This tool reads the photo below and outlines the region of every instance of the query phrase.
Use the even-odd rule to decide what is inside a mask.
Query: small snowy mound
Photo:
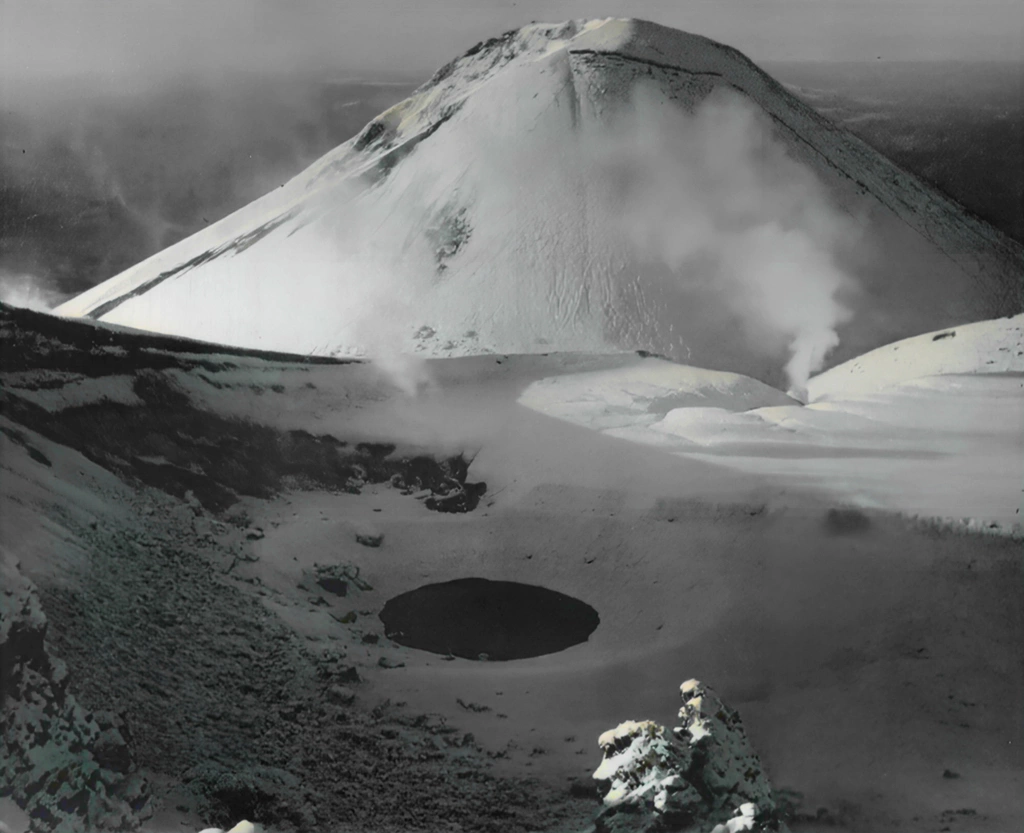
[[[978,322],[916,336],[873,350],[810,379],[808,389],[810,402],[852,396],[880,391],[908,381],[934,376],[960,374],[1024,373],[1024,313],[1011,317]]]
[[[738,714],[723,703],[708,687],[694,679],[681,685],[683,705],[678,714],[683,725],[674,729],[674,741],[663,727],[651,721],[628,721],[600,736],[599,744],[605,757],[593,776],[602,790],[604,807],[595,822],[596,833],[638,833],[642,831],[669,830],[719,833],[779,831],[785,829],[778,820],[770,784],[746,736]]]
[[[737,443],[754,436],[759,437],[773,429],[757,411],[737,413],[724,408],[679,408],[668,413],[662,421],[651,426],[652,430],[667,437],[680,438],[700,446],[710,446],[720,443]],[[779,432],[775,431],[771,435],[779,442]],[[790,439],[792,434],[786,433],[781,439]]]
[[[669,413],[682,409],[719,410],[724,413],[739,412],[761,407],[799,404],[779,390],[742,375],[676,364],[659,359],[647,358],[626,366],[542,379],[529,386],[518,401],[533,410],[579,425],[598,430],[654,425]]]

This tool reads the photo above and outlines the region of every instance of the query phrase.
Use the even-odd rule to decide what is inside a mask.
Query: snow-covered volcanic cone
[[[610,19],[529,26],[479,45],[438,71],[429,82],[290,182],[223,220],[62,305],[57,312],[235,345],[322,354],[417,352],[426,356],[564,351],[650,350],[686,363],[744,373],[771,383],[803,384],[813,371],[903,337],[1017,311],[1023,249],[807,107],[733,48],[647,22]]]

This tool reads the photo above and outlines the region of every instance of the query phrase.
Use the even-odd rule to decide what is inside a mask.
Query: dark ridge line
[[[761,109],[778,125],[786,129],[793,138],[807,146],[823,160],[825,164],[872,196],[910,230],[924,239],[961,272],[967,274],[966,266],[945,248],[934,236],[930,234],[926,225],[917,226],[904,214],[909,213],[911,218],[920,216],[898,193],[893,200],[888,199],[833,161],[826,152],[806,138],[779,116],[762,107]],[[899,175],[911,179],[918,190],[927,194],[929,189],[926,183],[922,183],[912,174],[891,161],[865,143],[867,148],[887,161]],[[852,135],[847,130],[825,119],[831,132]],[[1013,302],[1012,289],[1008,289],[1002,302]],[[954,207],[960,207],[953,200]]]
[[[0,301],[0,324],[13,324],[16,328],[45,336],[63,338],[73,347],[122,347],[129,351],[151,351],[156,354],[163,352],[181,355],[220,355],[260,359],[264,361],[311,365],[343,365],[364,363],[361,359],[316,355],[306,355],[221,344],[165,334],[131,329],[112,329],[111,325],[99,326],[88,322],[10,306]],[[5,338],[0,338],[0,373],[12,372],[10,367],[19,351],[19,345]]]
[[[959,209],[982,228],[971,228],[972,236],[979,242],[988,242],[988,236],[983,232],[991,228],[991,224],[974,216],[955,200],[895,163],[847,130],[836,124],[791,92],[742,53],[730,47],[723,47],[744,63],[786,99],[790,99],[828,133],[841,134],[854,140],[889,164],[893,171],[909,179],[918,192],[928,194],[934,192],[949,203],[953,209]],[[870,194],[910,229],[932,245],[959,270],[967,273],[967,267],[932,236],[925,225],[919,227],[902,214],[907,210],[914,214],[913,207],[895,194],[895,204],[884,198],[830,158],[824,151],[801,134],[779,116],[760,104],[760,108],[776,123],[825,161],[826,165]],[[707,75],[724,78],[724,74],[713,71],[693,71],[655,61],[625,55],[621,53],[584,49],[569,49],[568,54],[615,56],[623,60],[652,66],[693,76]],[[1020,304],[1012,288],[1008,288],[1002,294],[1001,303]],[[1005,257],[1013,260],[1014,254],[994,230]],[[725,82],[748,97],[750,93],[731,82]]]
[[[86,313],[85,317],[98,320],[128,300],[142,295],[161,283],[210,261],[230,251],[236,254],[243,252],[278,227],[293,217],[296,213],[294,209],[275,219],[237,237],[230,242],[206,251],[179,265],[162,273],[138,286],[123,295],[99,305]]]
[[[616,57],[623,60],[656,67],[662,69],[694,76],[705,76],[724,77],[723,73],[709,70],[704,71],[698,70],[691,70],[680,67],[651,60],[627,55],[621,53],[587,49],[567,49],[568,55],[590,55],[598,57]]]
[[[414,95],[431,87],[435,87],[452,75],[458,65],[467,58],[474,56],[493,47],[508,44],[522,29],[511,29],[499,36],[490,38],[485,41],[480,41],[461,55],[451,60],[438,69],[427,81],[414,91]]]
[[[953,213],[960,213],[972,222],[963,224],[980,248],[986,250],[998,247],[1000,258],[1019,264],[1021,260],[1021,244],[963,205],[959,201],[923,177],[908,170],[848,129],[837,124],[752,61],[740,51],[723,45],[755,71],[756,75],[786,99],[793,101],[793,107],[833,134],[841,134],[849,147],[849,152],[855,157],[879,159],[894,172],[908,180],[919,193],[936,196],[947,203]],[[912,216],[918,216],[913,207],[897,194],[893,204],[883,199],[877,192],[831,161],[828,156],[780,118],[762,106],[764,111],[823,158],[830,166],[861,187],[899,218],[906,226],[932,244],[949,260],[966,273],[967,267],[930,236],[923,227],[919,228],[902,216],[899,208],[910,211]],[[1013,287],[1006,289],[1005,298],[1019,307],[1024,289],[1024,283],[1014,299]],[[977,258],[973,254],[970,259],[977,265]]]
[[[384,152],[377,160],[370,170],[374,183],[384,178],[397,164],[412,153],[418,145],[431,136],[453,117],[461,108],[463,102],[460,101],[446,107],[436,122],[432,124],[419,133],[411,137],[400,144]]]
[[[356,175],[365,178],[372,187],[384,179],[397,164],[413,152],[419,144],[431,136],[461,110],[466,99],[460,99],[445,106],[437,120],[416,134],[385,150],[376,158],[371,157],[371,162],[361,169],[355,168]],[[319,182],[329,175],[345,174],[347,159],[340,159],[331,163],[312,180],[310,185]],[[298,228],[289,233],[289,236],[299,230]],[[315,218],[310,218],[306,223],[312,222]],[[359,153],[368,153],[366,148]]]
[[[964,224],[976,242],[985,242],[984,248],[989,248],[991,240],[987,231],[995,232],[995,242],[999,247],[1004,258],[1017,261],[1020,257],[1012,251],[1014,241],[984,220],[979,218],[943,191],[900,165],[847,129],[837,124],[794,93],[738,50],[722,45],[744,63],[763,81],[794,108],[822,128],[823,133],[843,136],[847,145],[843,158],[846,163],[860,159],[871,163],[870,172],[879,177],[882,173],[874,163],[878,159],[894,173],[908,180],[918,193],[933,194],[946,201],[954,212],[958,210],[974,223]],[[729,86],[755,101],[761,110],[793,137],[816,153],[828,166],[869,194],[912,231],[934,246],[938,252],[965,274],[969,274],[967,266],[930,235],[927,225],[917,226],[903,214],[908,211],[912,217],[919,217],[913,207],[897,192],[890,201],[837,163],[822,149],[808,139],[781,117],[763,105],[746,90],[728,81]],[[1002,295],[1002,302],[1020,306],[1020,289],[1015,299],[1013,287],[1008,287]],[[972,255],[971,259],[977,266],[977,258]]]
[[[109,301],[102,303],[86,313],[85,317],[98,321],[103,315],[111,311],[130,298],[139,296],[175,275],[186,271],[211,259],[212,255],[211,251],[207,251],[174,268],[161,273],[125,294]]]

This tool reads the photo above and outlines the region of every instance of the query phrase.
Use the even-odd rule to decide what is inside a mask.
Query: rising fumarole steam
[[[635,21],[608,20],[527,27],[462,55],[406,100],[378,114],[360,133],[266,196],[61,306],[61,313],[230,344],[326,355],[362,355],[392,367],[403,390],[416,391],[424,381],[422,358],[545,352],[601,353],[644,350],[707,369],[737,372],[798,393],[814,372],[891,339],[945,325],[950,315],[991,315],[1014,259],[952,205],[810,110],[737,54],[702,38]]]
[[[48,288],[44,281],[32,275],[11,272],[0,269],[0,301],[12,306],[44,312],[48,311],[65,299],[60,294]]]
[[[812,172],[788,155],[754,107],[738,95],[719,92],[708,98],[691,114],[667,108],[641,86],[634,94],[628,115],[616,119],[607,133],[582,139],[616,193],[618,227],[641,257],[667,267],[677,280],[714,286],[715,294],[741,318],[750,342],[770,353],[782,337],[791,356],[785,368],[791,387],[797,396],[839,341],[837,328],[852,316],[838,296],[853,288],[853,280],[837,265],[837,253],[857,238],[857,225],[832,205]]]
[[[504,245],[501,228],[527,220],[545,235],[565,212],[581,215],[599,232],[565,264],[572,292],[587,288],[588,270],[607,270],[606,283],[619,281],[603,251],[627,252],[639,269],[668,272],[673,282],[708,308],[692,310],[678,328],[684,345],[703,325],[701,316],[720,321],[722,309],[741,322],[742,331],[714,332],[715,340],[743,340],[766,358],[789,354],[784,368],[794,395],[800,397],[810,375],[820,368],[839,340],[837,328],[852,315],[839,297],[855,283],[838,265],[837,253],[856,241],[857,225],[832,205],[814,174],[790,156],[756,109],[738,95],[715,93],[690,113],[664,106],[663,96],[639,86],[626,106],[570,132],[509,132],[482,121],[470,123],[467,141],[476,159],[471,190],[462,194],[481,235],[492,234],[491,266]],[[436,146],[430,186],[405,190],[398,204],[388,204],[386,223],[354,194],[338,201],[347,207],[334,210],[330,232],[340,281],[347,285],[344,328],[367,354],[396,371],[402,388],[413,391],[419,384],[417,362],[398,359],[403,336],[425,323],[416,318],[425,290],[423,276],[436,272],[435,253],[417,231],[437,209],[437,200],[451,198],[449,171],[459,171],[466,145]],[[487,305],[501,302],[499,297],[485,292],[478,300],[482,317],[493,313]],[[612,342],[609,347],[646,347]],[[550,302],[565,304],[557,293]]]

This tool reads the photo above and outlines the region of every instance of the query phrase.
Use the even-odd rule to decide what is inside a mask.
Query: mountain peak
[[[1019,311],[1021,248],[805,105],[736,50],[714,41],[644,21],[612,18],[527,26],[478,44],[439,70],[429,81],[283,187],[60,307],[58,312],[240,346],[318,354],[454,356],[479,353],[644,350],[684,362],[802,386],[810,373],[906,336]]]
[[[387,126],[397,122],[403,126],[402,135],[423,128],[431,116],[443,117],[460,102],[486,84],[497,74],[511,64],[523,64],[551,59],[552,55],[599,56],[617,56],[625,60],[654,67],[696,74],[723,76],[729,71],[757,71],[755,66],[738,51],[704,37],[643,20],[627,18],[572,19],[558,23],[532,23],[478,43],[442,67],[408,99],[395,106],[367,125],[354,142],[358,149],[364,149],[388,133]]]

